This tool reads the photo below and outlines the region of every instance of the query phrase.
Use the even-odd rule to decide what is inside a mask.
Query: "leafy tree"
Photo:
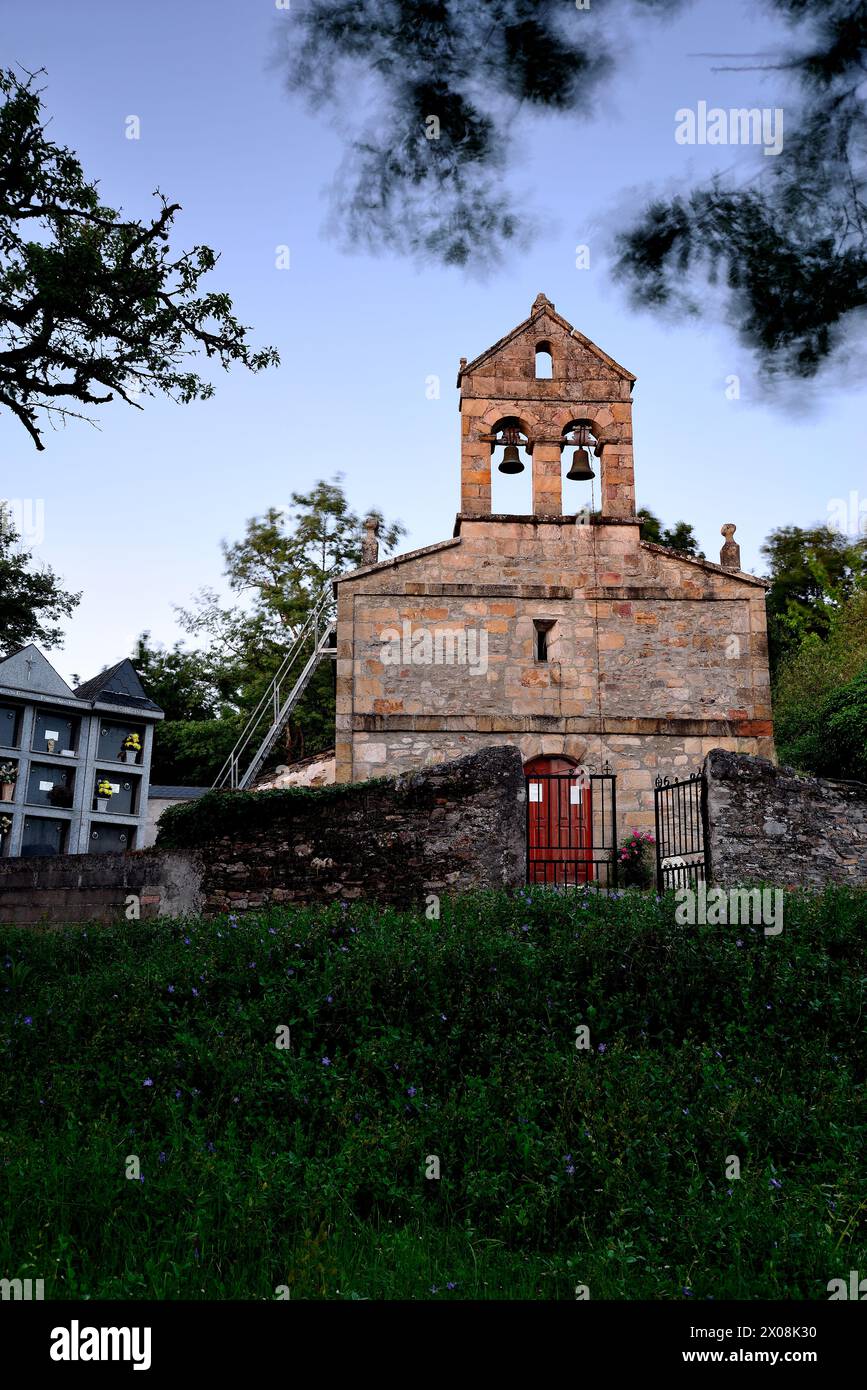
[[[864,70],[867,59],[867,7],[852,0],[827,0],[819,7],[806,0],[772,0],[784,19],[802,26],[799,48],[783,52],[775,65],[800,92],[801,104],[785,103],[786,135],[783,152],[763,162],[761,183],[737,184],[729,173],[687,193],[653,200],[637,221],[618,238],[616,274],[629,285],[635,304],[689,315],[721,309],[746,346],[755,350],[767,374],[809,378],[861,328],[867,296],[867,117]]]
[[[774,714],[777,749],[781,761],[813,774],[867,780],[867,584],[860,583],[849,598],[828,612],[825,636],[809,631],[782,661],[774,686]]]
[[[377,252],[387,249],[457,265],[477,265],[500,259],[505,247],[525,241],[534,228],[513,197],[505,197],[518,108],[562,114],[587,106],[614,63],[615,45],[586,17],[558,0],[478,0],[473,5],[446,0],[360,0],[356,3],[311,0],[291,14],[290,41],[283,50],[287,90],[304,94],[315,111],[328,110],[346,138],[346,155],[334,183],[333,225],[345,244]],[[676,8],[680,0],[618,0],[624,21],[643,11]],[[372,118],[360,117],[359,89],[371,91],[376,112]]]
[[[151,634],[146,631],[140,635],[132,656],[133,663],[146,688],[148,694],[163,710],[167,721],[201,721],[218,717],[219,696],[210,681],[199,654],[185,651],[179,642],[169,650],[151,644]]]
[[[636,19],[671,15],[682,0],[608,0],[605,29],[596,20],[596,4],[584,15],[558,0],[356,0],[310,0],[285,19],[291,27],[280,57],[290,94],[302,93],[316,111],[327,111],[345,140],[345,157],[334,183],[332,225],[346,245],[476,268],[485,267],[528,240],[539,227],[523,211],[529,200],[516,196],[515,153],[522,111],[573,120],[598,112],[620,58],[619,31],[636,31]],[[615,271],[638,304],[657,310],[723,314],[768,371],[808,377],[862,325],[867,286],[867,192],[865,188],[867,19],[863,0],[767,0],[797,40],[772,63],[798,97],[785,103],[785,148],[761,164],[761,182],[736,183],[730,174],[673,197],[656,197],[614,241]]]
[[[163,393],[182,404],[212,396],[214,388],[187,366],[188,360],[202,354],[226,368],[237,360],[255,372],[280,360],[274,348],[253,350],[225,292],[199,292],[199,280],[216,265],[217,255],[206,245],[173,255],[168,240],[179,206],[156,194],[161,209],[154,221],[128,220],[101,201],[96,184],[88,181],[74,152],[48,139],[40,89],[33,73],[22,79],[8,68],[0,72],[0,404],[19,420],[40,450],[44,420],[90,419],[79,407],[106,405],[117,397],[141,409],[139,397]]]
[[[238,715],[215,719],[192,721],[168,721],[158,724],[155,732],[151,779],[154,784],[192,786],[210,786],[232,749],[241,731],[242,721]]]
[[[647,508],[642,508],[636,514],[643,519],[640,531],[640,539],[664,546],[673,550],[699,558],[705,558],[703,552],[698,549],[698,541],[694,534],[692,525],[683,521],[676,522],[673,527],[664,527],[659,518]]]
[[[341,473],[330,482],[319,480],[309,493],[291,493],[291,516],[271,507],[264,516],[250,519],[243,539],[235,544],[223,546],[225,573],[233,592],[251,594],[255,613],[272,625],[273,630],[284,639],[287,631],[294,635],[306,619],[312,602],[338,573],[361,564],[361,519],[350,510],[342,485]],[[406,529],[399,523],[386,523],[380,511],[369,512],[378,520],[381,552],[391,554]]]
[[[0,652],[9,652],[30,642],[38,642],[50,648],[62,645],[62,628],[58,625],[61,619],[70,616],[82,596],[63,590],[58,577],[47,566],[32,568],[33,555],[17,545],[21,538],[16,530],[8,508],[0,501]]]
[[[223,545],[224,572],[231,590],[245,602],[229,606],[213,588],[201,590],[190,609],[177,609],[181,626],[197,644],[192,652],[153,653],[145,634],[144,665],[153,676],[152,697],[172,714],[158,729],[155,745],[162,777],[166,782],[213,781],[249,717],[270,683],[323,591],[325,595],[324,623],[333,618],[329,581],[361,562],[361,518],[349,509],[340,474],[329,482],[319,480],[308,493],[292,493],[289,511],[272,508],[248,521],[241,541]],[[334,746],[334,668],[328,661],[320,664],[293,715],[273,760],[287,761]],[[380,522],[379,536],[383,554],[391,553],[406,530],[399,522],[387,522],[374,510]],[[262,735],[272,712],[269,705],[263,717]]]
[[[859,780],[867,782],[867,665],[849,682],[831,695],[820,712],[825,732],[824,742],[819,745],[817,769],[821,774]]]
[[[768,632],[772,671],[776,670],[784,655],[796,649],[808,634],[828,637],[836,611],[854,592],[860,577],[867,575],[867,540],[854,540],[825,523],[811,528],[785,526],[772,531],[760,551],[768,561],[772,583],[768,598]]]

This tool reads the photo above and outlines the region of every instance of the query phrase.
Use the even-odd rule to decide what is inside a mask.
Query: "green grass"
[[[766,939],[759,927],[677,927],[673,901],[627,893],[619,898],[533,889],[516,896],[479,895],[444,904],[442,920],[368,906],[279,911],[233,919],[146,922],[42,932],[0,928],[0,1202],[0,1277],[44,1277],[47,1297],[272,1299],[281,1284],[296,1298],[574,1298],[577,1285],[589,1285],[591,1299],[827,1299],[827,1280],[867,1267],[865,1160],[865,937],[867,893],[787,894],[783,935]],[[138,1156],[144,1182],[125,1177],[129,1155]],[[590,1027],[590,1050],[574,1047],[579,1023]],[[278,1026],[290,1028],[291,1048],[274,1046]],[[727,1155],[741,1161],[741,1178],[726,1178]],[[430,1154],[440,1161],[439,1180],[424,1176]]]

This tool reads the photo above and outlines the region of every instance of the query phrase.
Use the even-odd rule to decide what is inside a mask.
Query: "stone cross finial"
[[[364,534],[362,540],[362,564],[374,564],[378,562],[379,539],[378,541],[379,521],[375,515],[371,514],[364,519]]]
[[[734,523],[726,523],[721,528],[721,535],[725,538],[720,554],[720,565],[726,569],[739,571],[741,566],[740,546],[732,539],[737,527]]]
[[[554,306],[544,293],[540,292],[534,301],[531,312],[534,314],[546,306],[553,308]]]

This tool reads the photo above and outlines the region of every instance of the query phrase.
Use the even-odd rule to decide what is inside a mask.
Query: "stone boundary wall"
[[[136,853],[0,859],[0,923],[59,926],[84,921],[122,922],[131,896],[137,898],[141,918],[254,910],[263,906],[361,899],[422,908],[426,895],[522,886],[526,876],[526,812],[524,771],[517,747],[489,747],[465,757],[394,778],[300,793],[259,793],[254,831],[214,837],[181,849],[150,849]],[[867,887],[867,785],[805,777],[764,759],[714,749],[704,762],[711,881],[724,886],[763,881],[781,886],[820,888],[830,882]]]
[[[274,801],[274,818],[267,833],[258,832],[248,844],[230,836],[195,847],[203,865],[203,899],[206,912],[250,909],[269,904],[365,899],[398,905],[422,905],[426,894],[455,894],[479,888],[505,888],[523,885],[526,875],[526,791],[521,755],[515,747],[484,749],[468,756],[399,777],[329,789],[321,798],[311,791],[298,801]]]
[[[796,773],[792,768],[774,766],[769,760],[716,749],[710,752],[704,763],[707,812],[707,844],[712,882],[722,886],[761,881],[785,887],[820,888],[830,882],[867,888],[867,784],[821,779]]]
[[[526,798],[522,759],[516,747],[488,748],[463,758],[392,779],[290,795],[257,793],[256,828],[170,851],[158,848],[132,853],[0,860],[0,922],[25,925],[124,920],[128,896],[140,897],[141,917],[244,911],[274,904],[300,904],[362,898],[400,906],[423,905],[426,894],[456,894],[474,889],[520,887],[526,879]]]
[[[0,922],[26,926],[43,923],[59,926],[83,921],[118,922],[125,920],[128,899],[135,896],[140,919],[161,915],[178,916],[201,910],[201,869],[191,854],[149,851],[125,854],[115,853],[0,859]]]

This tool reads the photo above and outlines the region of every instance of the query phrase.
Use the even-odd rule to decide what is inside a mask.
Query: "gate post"
[[[656,871],[656,890],[658,895],[662,895],[664,891],[664,881],[662,867],[660,820],[660,803],[661,779],[657,776],[654,794],[655,820],[655,849]]]

